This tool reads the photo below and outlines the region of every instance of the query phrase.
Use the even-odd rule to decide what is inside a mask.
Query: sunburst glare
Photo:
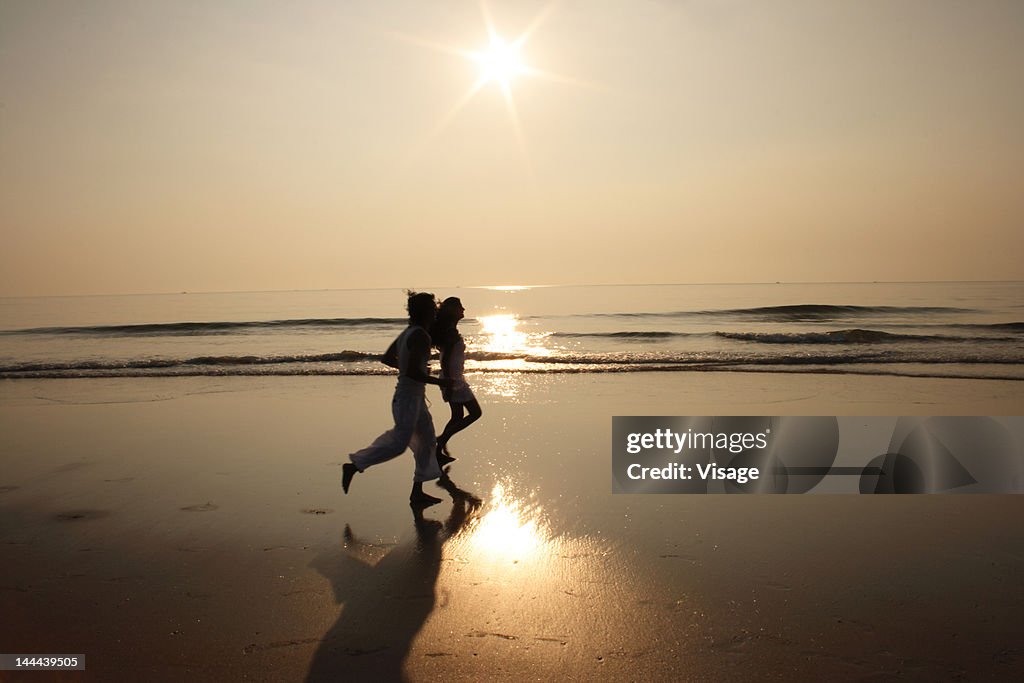
[[[503,88],[507,88],[513,77],[527,72],[526,67],[521,58],[518,43],[508,43],[499,36],[492,36],[490,44],[487,49],[477,53],[476,58],[480,72],[480,79],[484,84],[494,81],[498,82]]]
[[[499,34],[485,2],[481,1],[480,5],[488,38],[486,47],[475,51],[400,34],[391,34],[402,40],[442,52],[455,55],[476,65],[477,78],[429,132],[423,141],[417,144],[406,159],[407,163],[440,134],[484,87],[490,84],[497,85],[501,91],[521,156],[527,172],[532,181],[533,170],[517,108],[512,93],[512,82],[520,77],[526,77],[592,88],[590,84],[528,65],[523,56],[525,46],[551,13],[556,3],[549,3],[531,22],[522,33],[508,41]]]

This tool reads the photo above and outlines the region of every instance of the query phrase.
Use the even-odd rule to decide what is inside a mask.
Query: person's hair
[[[453,340],[458,333],[456,327],[458,321],[454,312],[454,308],[461,305],[461,301],[456,297],[448,297],[440,305],[437,316],[429,331],[431,337],[432,343],[436,348],[440,349]]]
[[[407,290],[407,310],[410,322],[414,322],[435,313],[437,309],[436,299],[432,293],[418,292]]]

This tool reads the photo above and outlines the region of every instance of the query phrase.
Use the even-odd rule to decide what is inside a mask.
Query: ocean
[[[467,373],[705,372],[844,373],[1024,380],[1024,282],[929,282],[925,283],[803,283],[425,288],[440,297],[459,296],[468,315],[460,326],[468,346]],[[402,289],[345,290],[14,298],[0,298],[0,379],[51,378],[279,375],[372,375],[392,373],[377,358],[405,325],[405,295]]]

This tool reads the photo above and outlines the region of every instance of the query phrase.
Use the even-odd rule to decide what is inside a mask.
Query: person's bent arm
[[[391,344],[384,354],[380,359],[382,363],[390,367],[397,369],[399,368],[397,344],[397,337]]]
[[[450,380],[437,378],[427,373],[423,373],[421,368],[429,358],[430,346],[430,339],[424,331],[416,331],[408,337],[407,347],[410,354],[407,376],[417,381],[444,387],[450,386]]]

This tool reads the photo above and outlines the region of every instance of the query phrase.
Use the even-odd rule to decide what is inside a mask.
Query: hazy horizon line
[[[335,287],[319,288],[228,290],[196,290],[133,292],[97,292],[74,294],[56,294],[0,295],[0,299],[68,298],[112,297],[123,296],[169,296],[219,294],[261,294],[278,293],[407,290],[420,291],[472,289],[488,289],[492,290],[511,289],[594,287],[646,287],[669,286],[742,286],[755,285],[888,284],[973,284],[984,283],[999,284],[1024,283],[1022,279],[963,279],[959,280],[862,280],[809,281],[795,280],[728,282],[658,282],[636,283],[577,283],[543,284],[438,285],[423,287],[395,286],[361,287]]]

